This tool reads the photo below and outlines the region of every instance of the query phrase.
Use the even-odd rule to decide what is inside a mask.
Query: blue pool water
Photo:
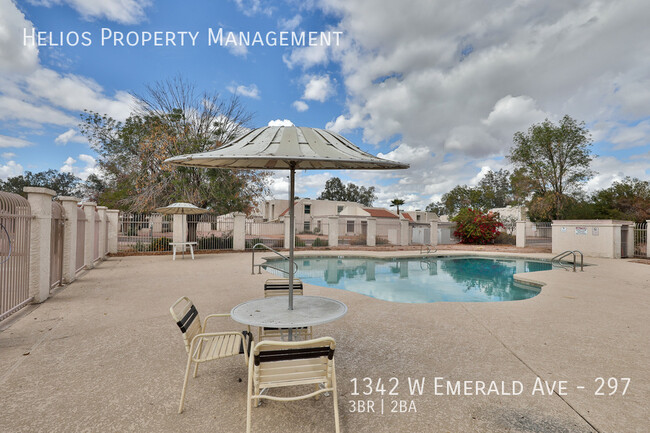
[[[539,287],[525,285],[514,281],[513,274],[518,273],[548,270],[552,268],[551,263],[521,259],[483,258],[469,257],[409,258],[384,260],[356,257],[304,257],[295,259],[298,266],[297,276],[305,283],[351,291],[387,301],[407,303],[456,302],[490,302],[528,299],[537,295],[540,291]],[[288,270],[288,262],[269,260],[269,265]],[[268,269],[268,271],[280,275],[278,271]]]

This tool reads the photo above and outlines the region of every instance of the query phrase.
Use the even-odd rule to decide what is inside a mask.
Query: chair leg
[[[199,343],[198,344],[198,348],[196,353],[198,353],[200,358],[200,356],[202,349],[203,339],[200,339]],[[199,364],[200,363],[196,362],[193,374],[193,378],[195,378],[197,377]]]
[[[191,354],[188,357],[188,361],[185,374],[184,380],[181,397],[179,409],[179,414],[183,412],[184,405],[184,401],[190,370],[192,361]]]
[[[319,391],[320,387],[319,383],[318,385],[317,383],[315,386],[315,391]],[[317,402],[320,398],[320,394],[318,394],[314,396],[315,400],[317,400]]]
[[[333,403],[334,407],[335,425],[335,429],[336,433],[340,433],[339,416],[338,400],[338,396],[334,363],[333,363],[332,367],[332,371]]]
[[[249,375],[247,383],[247,409],[246,432],[250,433],[251,429],[252,413],[252,392],[251,394],[252,388],[252,368],[249,368]]]
[[[198,371],[199,363],[195,363],[195,366],[193,374],[193,378],[196,378],[198,373]]]

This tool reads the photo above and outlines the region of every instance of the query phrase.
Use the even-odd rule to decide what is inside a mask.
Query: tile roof
[[[384,209],[363,208],[363,210],[369,213],[371,217],[382,218],[398,218],[398,216],[389,211],[385,209]]]
[[[413,222],[414,221],[413,219],[408,213],[402,212],[401,215],[403,215],[405,219],[406,219]]]
[[[287,214],[289,210],[289,208],[285,209],[279,216],[283,216]],[[298,201],[295,201],[294,203],[294,207],[297,203],[298,205]]]

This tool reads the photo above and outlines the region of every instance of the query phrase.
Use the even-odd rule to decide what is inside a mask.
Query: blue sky
[[[253,126],[263,126],[276,119],[287,119],[299,126],[327,127],[341,133],[367,151],[412,164],[411,170],[396,172],[300,172],[298,194],[315,197],[331,175],[379,189],[379,206],[398,196],[407,200],[407,208],[422,208],[459,183],[475,184],[488,169],[509,168],[504,156],[512,142],[512,134],[548,117],[554,121],[567,114],[586,122],[596,142],[594,168],[599,174],[586,186],[593,191],[627,175],[650,179],[650,103],[650,51],[647,46],[650,5],[631,1],[620,7],[589,1],[521,5],[499,0],[487,6],[482,2],[413,2],[315,0],[306,2],[249,0],[189,2],[116,0],[34,0],[17,2],[0,0],[0,47],[0,178],[52,168],[72,172],[82,177],[97,171],[94,152],[77,132],[79,113],[85,108],[123,118],[129,114],[130,93],[142,93],[146,84],[180,74],[201,89],[221,92],[225,97],[237,91],[247,109],[255,113]],[[343,41],[339,47],[231,47],[207,46],[207,28],[266,33],[270,31],[341,31]],[[199,32],[196,46],[101,47],[101,28],[124,32],[185,31]],[[23,32],[35,27],[37,31],[92,33],[91,47],[24,47]],[[281,172],[275,175],[271,189],[277,198],[285,198],[287,184]]]

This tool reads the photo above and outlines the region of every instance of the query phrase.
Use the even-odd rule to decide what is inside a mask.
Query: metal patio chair
[[[199,364],[205,362],[242,354],[244,355],[244,362],[248,364],[248,356],[250,352],[252,341],[252,334],[248,331],[205,332],[208,319],[230,317],[230,314],[209,314],[202,322],[195,306],[188,297],[182,296],[170,308],[170,312],[180,329],[182,333],[188,357],[178,413],[182,413],[184,406],[184,402],[189,374],[192,364],[194,364],[193,378],[197,376]]]
[[[266,399],[280,401],[293,401],[305,399],[312,397],[318,398],[321,394],[331,392],[333,397],[335,424],[335,432],[340,433],[337,389],[334,360],[335,342],[332,337],[322,337],[317,339],[295,342],[263,341],[256,344],[249,358],[249,364],[247,394],[247,433],[251,432],[252,416],[252,405],[257,405],[260,399]],[[284,397],[269,395],[273,388],[300,386],[303,385],[314,385],[314,392],[288,397]]]

